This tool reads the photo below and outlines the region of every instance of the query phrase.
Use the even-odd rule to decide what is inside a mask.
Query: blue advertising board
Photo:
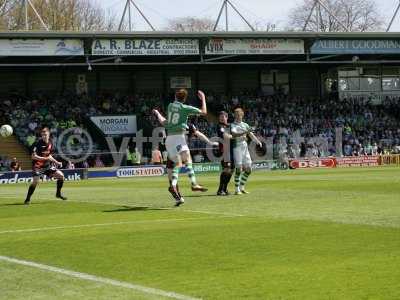
[[[18,172],[0,172],[0,185],[8,184],[25,183],[29,183],[33,181],[32,171],[22,171]],[[64,174],[66,181],[78,181],[86,179],[86,169],[70,169],[66,170],[61,170]],[[45,176],[41,179],[44,182],[53,180]]]
[[[136,177],[157,176],[161,176],[165,174],[165,165],[141,165],[139,166],[128,166],[120,167],[98,170],[88,170],[88,179],[103,178],[121,178]]]
[[[110,170],[89,170],[88,173],[88,177],[89,179],[98,178],[114,178],[118,175],[116,175],[116,170],[114,169]]]
[[[353,40],[337,39],[333,40],[322,39],[315,41],[311,49],[311,54],[400,54],[400,40],[386,40],[369,39]]]

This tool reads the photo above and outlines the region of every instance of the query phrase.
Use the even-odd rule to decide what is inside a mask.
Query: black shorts
[[[173,169],[175,167],[176,163],[168,158],[166,165],[166,168],[169,169]]]
[[[49,177],[53,177],[57,170],[55,167],[52,166],[47,168],[33,169],[32,174],[33,177],[41,177],[45,176]]]
[[[231,168],[229,169],[233,170],[235,169],[235,165],[233,161],[226,161],[222,160],[221,163],[221,165],[223,169],[227,168]]]

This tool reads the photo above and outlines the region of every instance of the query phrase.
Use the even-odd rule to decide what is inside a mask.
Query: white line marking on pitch
[[[195,298],[177,293],[139,285],[103,277],[99,277],[94,275],[78,272],[42,264],[33,262],[4,256],[0,256],[0,261],[4,261],[7,262],[31,267],[47,271],[61,274],[80,279],[85,280],[106,284],[130,289],[134,290],[148,294],[166,297],[175,299],[186,300],[199,300],[199,298]]]
[[[238,214],[232,213],[217,212],[209,211],[196,210],[182,209],[183,210],[179,210],[179,211],[184,212],[200,213],[204,214],[215,215],[231,217],[245,217],[249,215]],[[97,204],[103,205],[122,206],[129,206],[129,204],[123,203],[110,202],[90,201],[72,200],[68,200],[68,202],[76,203]],[[164,210],[169,211],[169,210],[173,210],[177,211],[177,209],[170,207],[172,208],[155,208],[160,211]],[[46,202],[47,204],[51,202]],[[149,207],[150,209],[153,207]]]
[[[70,225],[60,226],[48,227],[30,228],[24,229],[8,230],[0,231],[0,234],[15,233],[29,232],[44,231],[55,230],[66,229],[70,229],[90,227],[96,227],[109,226],[129,224],[143,224],[147,223],[166,222],[184,221],[188,220],[191,221],[195,220],[199,220],[216,219],[209,217],[204,217],[200,218],[199,217],[195,218],[189,218],[161,219],[147,220],[127,221],[107,223],[82,224],[76,225]]]

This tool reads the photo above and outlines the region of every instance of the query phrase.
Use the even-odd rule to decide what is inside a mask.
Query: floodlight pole
[[[27,32],[29,29],[28,14],[28,0],[24,0],[25,16],[25,28]]]
[[[399,2],[396,9],[394,14],[386,30],[386,32],[390,31],[392,25],[394,21],[397,16],[400,9],[400,0]]]
[[[152,30],[153,31],[155,31],[155,29],[148,19],[143,13],[139,7],[138,7],[134,1],[135,0],[127,0],[125,6],[122,17],[121,18],[119,26],[119,31],[123,30],[122,29],[122,26],[124,21],[127,10],[128,10],[129,23],[129,27],[130,31],[132,30],[131,19],[131,10],[130,5],[132,4],[149,26]]]
[[[320,29],[326,31],[324,30],[327,28],[323,27],[322,15],[321,12],[321,8],[319,5],[319,9],[318,13],[319,15]]]
[[[129,20],[129,31],[132,31],[132,27],[131,16],[131,8],[129,4],[128,8]]]
[[[226,27],[226,31],[229,31],[229,27],[228,12],[228,7],[227,3],[228,3],[226,0],[225,5],[225,15]]]
[[[314,10],[317,4],[317,0],[316,2],[315,0],[309,14],[303,27],[303,31],[305,31],[310,20],[312,16]]]
[[[226,6],[226,0],[224,0],[224,1],[218,15],[216,22],[214,26],[213,31],[216,31],[218,25],[223,11],[225,6]]]
[[[231,7],[242,19],[249,27],[252,31],[256,31],[255,29],[248,21],[240,12],[233,4],[230,0],[227,0],[227,1],[230,5]]]
[[[322,0],[316,0],[319,4],[321,6],[335,19],[338,24],[342,26],[345,30],[346,32],[350,31],[348,29],[336,16],[325,4],[320,1]]]
[[[46,30],[47,31],[49,31],[49,28],[48,27],[44,22],[40,15],[31,1],[32,0],[27,0],[29,3],[31,7],[35,13],[42,25]]]
[[[127,0],[125,5],[124,9],[120,22],[118,29],[118,31],[121,31],[124,19],[125,19],[125,17],[128,6],[130,6],[130,2],[131,1]]]
[[[153,31],[157,31],[155,29],[148,19],[143,13],[133,0],[130,0],[132,4],[140,14],[149,26]]]
[[[345,31],[348,32],[349,30],[336,16],[321,0],[315,0],[308,17],[303,28],[303,30],[304,32],[311,18],[313,12],[316,7],[317,7],[317,14],[318,14],[317,19],[317,23],[319,26],[319,19],[321,8],[321,6],[325,9],[332,18],[341,26],[342,26]],[[319,31],[319,28],[316,30]]]
[[[4,1],[4,2],[1,7],[0,10],[1,11],[6,7],[7,3],[7,1]]]
[[[49,31],[49,29],[47,25],[46,25],[38,12],[33,4],[30,0],[22,0],[24,1],[25,17],[25,28],[28,32],[29,30],[29,22],[28,11],[29,5],[35,14],[46,31]]]
[[[228,3],[230,6],[240,17],[248,26],[252,31],[255,31],[255,29],[248,21],[240,12],[230,0],[224,0],[218,15],[216,22],[214,26],[213,31],[216,31],[218,25],[222,14],[225,8],[225,17],[226,24],[225,26],[227,32],[229,29],[228,10]]]

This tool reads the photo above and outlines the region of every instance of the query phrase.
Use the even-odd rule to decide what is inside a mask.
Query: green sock
[[[240,183],[241,171],[240,169],[236,169],[235,174],[234,181],[236,190],[237,188],[238,190]]]
[[[252,172],[249,172],[245,171],[242,175],[240,182],[240,184],[242,188],[243,190],[244,188],[244,187],[248,179],[248,178],[251,173]]]
[[[197,185],[197,183],[192,163],[188,163],[187,166],[188,172],[188,176],[190,180],[192,185]]]
[[[176,186],[178,182],[179,173],[180,169],[179,167],[174,167],[172,171],[172,183],[171,181],[172,186],[176,187]]]

